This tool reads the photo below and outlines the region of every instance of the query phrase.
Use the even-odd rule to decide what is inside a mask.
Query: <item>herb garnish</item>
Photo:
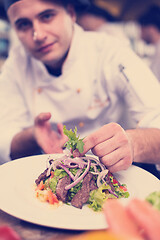
[[[84,145],[83,139],[80,139],[78,135],[77,137],[77,128],[76,126],[73,132],[72,129],[68,130],[67,131],[66,126],[64,126],[63,129],[64,134],[68,137],[68,141],[66,142],[64,146],[68,148],[68,149],[72,149],[72,151],[76,150],[77,148],[81,154],[82,153],[84,149],[83,147]]]

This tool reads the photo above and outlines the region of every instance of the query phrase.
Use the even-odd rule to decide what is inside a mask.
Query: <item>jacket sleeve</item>
[[[22,67],[23,63],[21,62],[17,63],[13,57],[12,59],[12,56],[7,59],[2,68],[0,75],[0,131],[0,164],[2,164],[8,161],[10,161],[10,147],[12,139],[14,135],[21,131],[23,128],[28,126],[32,123],[31,122],[29,118],[29,114],[27,110],[27,106],[25,101],[23,95],[24,94],[22,86],[23,86],[23,80],[21,85],[20,86],[19,81],[21,77],[19,69]]]

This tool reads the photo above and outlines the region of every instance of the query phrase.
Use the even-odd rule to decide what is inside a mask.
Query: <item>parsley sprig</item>
[[[64,126],[63,129],[64,134],[68,137],[68,141],[66,142],[64,146],[68,148],[68,149],[72,149],[72,151],[76,150],[77,148],[81,154],[82,153],[84,149],[83,150],[84,142],[83,144],[83,139],[80,139],[78,135],[77,137],[77,127],[75,127],[74,132],[72,129],[68,130],[67,131],[66,126]]]

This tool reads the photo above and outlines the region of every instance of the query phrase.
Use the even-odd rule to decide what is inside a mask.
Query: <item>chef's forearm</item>
[[[134,155],[134,159],[133,160],[134,162],[145,163],[160,164],[160,129],[154,128],[145,129],[147,128],[143,129],[138,129],[128,130],[126,131],[132,143]]]
[[[16,134],[13,139],[11,143],[11,147],[10,156],[12,160],[15,159],[22,157],[28,156],[40,153],[40,149],[37,143],[36,142],[35,137],[34,139],[33,129],[34,128],[30,127]]]

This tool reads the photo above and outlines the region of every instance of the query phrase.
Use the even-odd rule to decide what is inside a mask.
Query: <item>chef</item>
[[[134,162],[144,162],[156,164],[160,163],[160,86],[153,74],[132,50],[113,36],[108,36],[104,33],[86,32],[76,24],[76,8],[83,10],[88,6],[88,1],[80,0],[76,1],[68,0],[56,1],[52,0],[4,0],[5,7],[11,24],[19,39],[17,43],[12,46],[8,58],[3,66],[0,78],[0,126],[1,130],[0,141],[0,158],[2,163],[21,157],[42,153],[55,153],[63,151],[63,146],[67,139],[63,132],[63,124],[69,129],[77,126],[78,132],[85,142],[84,153],[91,149],[113,173],[127,168]],[[133,129],[125,129],[118,124],[120,116],[119,106],[121,98],[125,101],[135,125]]]

